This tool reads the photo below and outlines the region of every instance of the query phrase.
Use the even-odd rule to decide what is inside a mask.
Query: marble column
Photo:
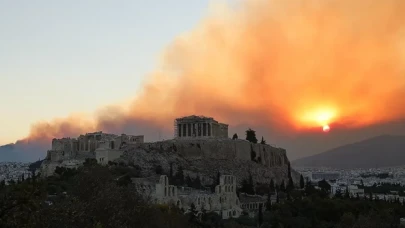
[[[181,135],[182,133],[182,136],[183,138],[186,133],[184,127],[185,124],[181,124],[182,131]]]
[[[211,130],[210,128],[211,132],[211,137],[213,137],[213,126],[214,125],[210,124],[211,126]]]

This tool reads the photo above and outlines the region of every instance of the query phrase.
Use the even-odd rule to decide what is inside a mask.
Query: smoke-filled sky
[[[11,85],[0,85],[1,104],[6,103],[5,115],[2,108],[1,142],[20,139],[46,141],[53,137],[72,136],[85,132],[97,130],[144,134],[150,140],[172,137],[173,119],[179,116],[194,114],[208,115],[231,125],[230,136],[234,131],[242,135],[247,126],[253,128],[270,143],[287,148],[292,158],[306,156],[355,140],[387,133],[397,134],[405,132],[405,16],[405,1],[401,0],[248,0],[212,4],[208,12],[208,2],[174,1],[174,5],[149,2],[120,4],[102,3],[100,9],[88,4],[89,13],[71,3],[70,7],[51,5],[46,10],[40,5],[35,9],[16,3],[7,3],[18,15],[7,13],[0,25],[9,28],[5,47],[8,52],[0,54],[0,59],[5,66],[0,72]],[[332,130],[328,133],[322,133],[322,127],[328,125]],[[24,27],[22,31],[8,23],[14,23]],[[28,18],[31,14],[32,20],[24,22],[21,18]],[[38,25],[39,29],[32,29],[32,24]],[[65,15],[52,8],[52,6],[62,11]],[[66,24],[59,23],[61,16]]]

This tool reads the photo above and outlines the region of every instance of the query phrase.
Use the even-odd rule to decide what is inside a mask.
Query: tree
[[[342,193],[341,189],[337,189],[335,193],[335,197],[338,198],[342,198]]]
[[[251,195],[255,194],[253,182],[252,176],[253,175],[249,174],[249,178],[247,181],[246,179],[242,181],[242,189],[241,187],[240,191]]]
[[[86,158],[84,163],[82,164],[85,166],[93,166],[97,165],[97,160],[93,158]]]
[[[304,189],[305,185],[304,179],[302,173],[300,176],[300,189]]]
[[[259,204],[259,212],[258,216],[259,228],[263,223],[263,213],[262,204]]]
[[[108,167],[96,166],[88,167],[81,166],[76,174],[67,180],[63,180],[57,175],[48,178],[38,179],[28,178],[19,184],[8,186],[0,190],[0,227],[92,227],[96,228],[109,227],[164,227],[177,228],[194,227],[193,224],[189,224],[186,215],[173,207],[157,206],[145,200],[143,196],[137,193],[131,185],[127,186],[120,186],[116,183],[118,172],[112,172],[112,167]],[[50,184],[58,186],[69,182],[69,188],[66,195],[62,195],[48,198],[47,193],[46,186]]]
[[[353,227],[355,223],[356,219],[354,215],[353,214],[349,212],[350,213],[345,212],[347,213],[344,213],[342,217],[340,218],[340,222],[338,226],[338,228],[342,228]]]
[[[275,190],[275,185],[273,179],[271,179],[269,189],[271,194],[273,194],[274,193],[276,189]]]
[[[263,135],[260,143],[261,144],[266,144],[266,142],[263,137]]]
[[[234,140],[238,139],[238,135],[235,133],[232,138]]]
[[[272,192],[271,194],[270,188],[267,195],[266,208],[266,210],[269,211],[271,210],[271,198]]]
[[[197,212],[196,207],[193,202],[190,206],[189,213],[188,211],[189,218],[189,222],[191,223],[195,223],[199,222],[197,220],[197,216],[198,210]]]
[[[132,182],[130,176],[128,175],[123,175],[125,176],[121,177],[117,180],[117,184],[120,186],[127,186]]]
[[[290,176],[286,189],[287,192],[291,192],[294,188],[294,184],[292,179]]]
[[[276,203],[277,203],[281,202],[279,200],[279,192],[277,192],[276,197]]]
[[[322,191],[326,192],[330,192],[331,188],[331,185],[325,180],[320,181],[318,183],[318,187],[321,188]]]
[[[349,198],[350,198],[349,190],[347,186],[346,185],[346,189],[344,197],[348,199]]]
[[[258,141],[256,137],[256,132],[253,130],[249,128],[246,132],[246,140],[252,143],[257,143]]]
[[[178,166],[178,168],[176,174],[174,178],[176,183],[181,186],[184,185],[184,174],[182,166]]]
[[[211,191],[214,192],[215,192],[215,187],[220,184],[220,177],[221,175],[219,171],[217,171],[217,175],[212,177],[213,181],[211,187]]]
[[[253,188],[254,184],[253,182],[253,178],[250,172],[249,174],[249,183]]]
[[[173,163],[170,163],[169,175],[169,179],[171,179],[173,176]]]
[[[201,189],[202,186],[201,181],[199,176],[197,176],[193,181],[193,186],[192,184],[193,188],[197,189]]]
[[[187,175],[185,179],[185,183],[187,186],[188,187],[192,187],[193,186],[193,182],[189,175]]]
[[[155,173],[159,175],[162,175],[163,173],[163,169],[161,165],[159,165],[155,167]]]
[[[284,179],[283,179],[281,183],[279,188],[281,192],[285,192],[286,190]]]

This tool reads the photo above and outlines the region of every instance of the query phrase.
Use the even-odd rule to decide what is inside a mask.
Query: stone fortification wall
[[[256,154],[256,162],[268,167],[283,166],[288,164],[288,160],[285,149],[277,148],[269,145],[261,144],[253,144],[245,140],[219,139],[209,139],[201,140],[195,139],[197,140],[169,140],[158,142],[140,144],[139,147],[150,150],[152,149],[177,152],[180,155],[189,159],[220,159],[218,160],[226,159],[231,160],[235,159],[240,160],[251,161],[251,150]]]
[[[56,138],[52,140],[52,151],[63,151],[68,154],[72,157],[76,156],[80,152],[93,152],[99,148],[114,149],[118,149],[124,144],[129,144],[144,143],[144,135],[138,135],[138,136],[122,134],[121,135],[107,134],[100,132],[96,132],[94,133],[88,133],[85,135],[81,135],[77,138],[66,138],[56,139]]]

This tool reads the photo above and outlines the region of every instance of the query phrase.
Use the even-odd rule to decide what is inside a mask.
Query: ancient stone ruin
[[[108,162],[108,157],[117,158],[122,154],[121,148],[127,145],[139,144],[144,142],[144,136],[142,135],[137,136],[124,134],[120,135],[110,134],[100,132],[87,133],[76,138],[70,138],[52,139],[52,149],[47,151],[47,155],[41,166],[41,173],[46,176],[51,175],[57,166],[75,168],[79,166],[84,162],[86,158],[98,158],[99,163]]]
[[[181,163],[185,167],[189,167],[202,175],[210,176],[220,169],[229,173],[237,174],[238,178],[243,178],[250,173],[258,173],[256,181],[262,182],[270,178],[286,178],[289,162],[285,149],[265,144],[256,144],[240,139],[233,140],[228,137],[228,125],[217,121],[211,117],[193,115],[176,119],[174,129],[175,137],[169,140],[144,143],[144,136],[106,134],[102,132],[87,133],[76,138],[52,139],[52,148],[48,151],[47,156],[41,167],[41,172],[44,176],[52,175],[57,166],[75,168],[83,164],[86,158],[96,159],[99,164],[106,165],[111,161],[130,162],[137,165],[145,170],[145,175],[151,175],[157,162],[167,170],[170,162]]]
[[[141,178],[132,178],[132,181],[142,193],[149,196],[158,204],[173,204],[187,211],[193,203],[198,211],[203,209],[220,214],[222,218],[239,217],[243,211],[248,211],[250,215],[256,213],[259,207],[264,205],[265,199],[254,195],[243,195],[239,198],[236,194],[236,189],[242,180],[246,180],[251,177],[255,183],[269,183],[271,178],[277,183],[284,181],[291,175],[295,182],[299,177],[298,173],[290,170],[289,162],[285,149],[265,144],[255,144],[246,140],[238,139],[233,140],[228,137],[228,125],[217,121],[210,117],[192,115],[176,119],[174,127],[175,135],[173,139],[155,142],[144,142],[144,136],[106,134],[101,132],[88,133],[75,138],[52,139],[52,146],[41,166],[40,172],[44,176],[52,175],[57,167],[76,168],[84,164],[86,158],[96,159],[99,164],[106,166],[110,161],[119,164],[126,163],[141,170]],[[200,177],[202,185],[206,186],[214,184],[212,177],[221,174],[220,183],[215,188],[215,192],[199,189],[192,189],[188,187],[171,185],[166,175],[157,176],[156,167],[160,167],[160,174],[169,172],[173,167],[182,167],[183,173],[191,178]]]
[[[193,116],[188,116],[176,119],[174,126],[174,134],[175,138],[180,139],[194,139],[198,138],[202,139],[207,138],[228,138],[228,124],[220,123],[211,117],[200,116],[192,115]]]

